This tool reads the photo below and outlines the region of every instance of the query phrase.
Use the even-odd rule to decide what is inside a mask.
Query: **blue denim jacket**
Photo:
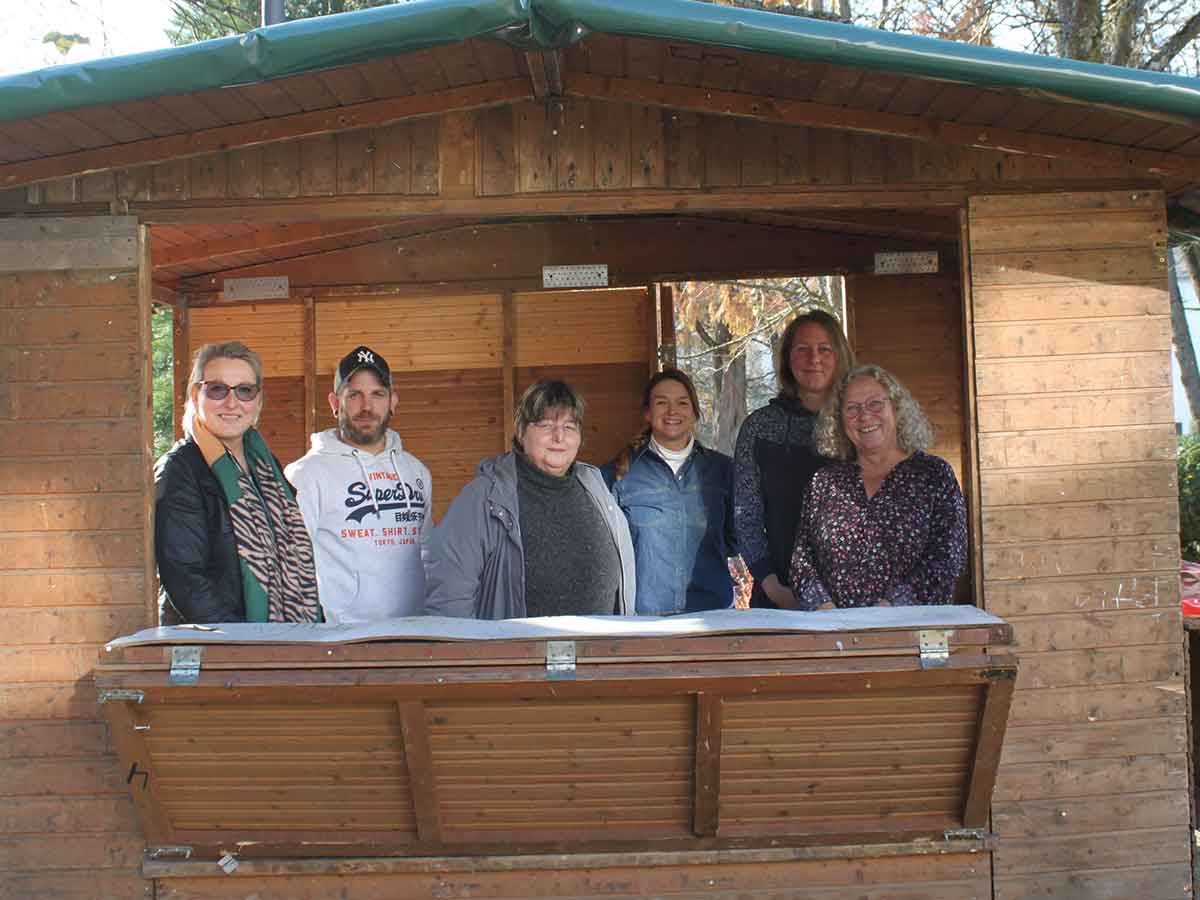
[[[614,483],[611,464],[601,469],[628,521],[634,544],[637,580],[636,613],[649,616],[731,607],[733,600],[733,589],[726,558],[736,554],[732,509],[732,458],[697,444],[677,475],[648,445],[632,459],[628,476]]]

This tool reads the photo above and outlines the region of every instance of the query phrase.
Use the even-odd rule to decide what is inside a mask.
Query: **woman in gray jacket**
[[[617,507],[597,468],[576,459],[582,441],[583,399],[562,381],[543,381],[525,390],[514,415],[514,450],[481,463],[474,480],[458,495],[430,539],[426,614],[487,619],[501,619],[556,615],[632,614],[636,593],[633,548],[625,516]]]

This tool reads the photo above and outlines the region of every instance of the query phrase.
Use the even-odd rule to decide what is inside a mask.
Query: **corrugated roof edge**
[[[485,36],[497,36],[523,48],[559,48],[591,32],[699,43],[987,86],[1004,87],[1200,121],[1200,79],[1074,61],[875,30],[815,19],[680,0],[417,0],[411,3],[282,24],[226,39],[36,71],[0,79],[0,121],[27,118],[51,112],[257,82]]]

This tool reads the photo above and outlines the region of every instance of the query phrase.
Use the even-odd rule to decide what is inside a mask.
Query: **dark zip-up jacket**
[[[155,465],[156,504],[155,509],[155,551],[160,584],[159,599],[161,624],[243,622],[246,617],[239,560],[227,501],[216,478],[193,439],[186,438],[176,443]]]

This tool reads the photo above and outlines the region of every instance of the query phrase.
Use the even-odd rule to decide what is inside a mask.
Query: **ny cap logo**
[[[371,364],[375,363],[374,354],[367,350],[359,350],[357,354],[357,358],[360,363]]]

